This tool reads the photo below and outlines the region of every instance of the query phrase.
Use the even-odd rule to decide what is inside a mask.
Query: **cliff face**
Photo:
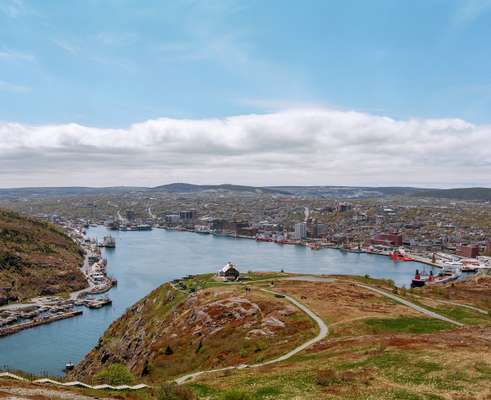
[[[100,370],[112,364],[124,364],[139,380],[156,381],[172,378],[194,371],[260,361],[285,353],[315,334],[314,324],[301,312],[284,300],[258,290],[244,291],[243,287],[218,287],[203,289],[189,295],[173,289],[169,284],[165,284],[133,306],[118,320],[111,325],[95,347],[75,369],[72,377],[88,382]]]
[[[72,240],[56,227],[47,223],[27,218],[9,211],[0,210],[0,305],[10,301],[22,300],[31,297],[41,295],[48,295],[82,289],[87,286],[86,280],[80,269],[83,262],[83,256],[79,248]]]

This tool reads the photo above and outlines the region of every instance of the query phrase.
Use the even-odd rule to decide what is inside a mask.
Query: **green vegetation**
[[[157,388],[154,394],[154,398],[157,400],[194,400],[197,398],[192,391],[188,388],[183,386],[179,386],[175,384],[164,384]]]
[[[253,400],[253,397],[248,393],[244,391],[238,390],[234,389],[236,390],[231,390],[224,393],[221,397],[222,400]]]
[[[466,325],[483,325],[481,324],[491,325],[491,316],[488,314],[483,314],[475,310],[470,309],[465,307],[448,305],[447,304],[436,307],[431,307],[425,306],[425,307],[456,321],[464,323]]]
[[[78,290],[87,286],[86,280],[80,269],[83,262],[83,255],[77,244],[55,226],[44,222],[25,217],[10,211],[0,210],[0,305],[7,302],[21,300],[40,295],[49,295]]]
[[[134,377],[125,365],[119,364],[112,364],[98,372],[94,377],[94,382],[101,384],[103,383],[115,386],[118,385],[131,384],[135,381]]]
[[[364,324],[368,327],[372,334],[391,332],[422,333],[430,333],[453,328],[453,325],[447,322],[435,319],[415,317],[404,316],[394,319],[370,319],[364,320]]]

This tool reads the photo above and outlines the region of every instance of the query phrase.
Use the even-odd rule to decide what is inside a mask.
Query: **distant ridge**
[[[207,191],[228,191],[243,192],[266,193],[273,193],[290,194],[289,192],[274,188],[260,187],[239,185],[229,184],[207,185],[200,185],[184,183],[173,183],[154,187],[148,190],[155,191],[161,191],[179,193],[189,193]]]
[[[465,188],[443,189],[428,189],[424,191],[415,193],[412,195],[422,197],[441,198],[459,200],[468,200],[491,201],[491,188],[475,187],[471,188]]]

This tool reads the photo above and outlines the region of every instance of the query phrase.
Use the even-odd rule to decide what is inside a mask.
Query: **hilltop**
[[[58,228],[48,223],[25,217],[10,211],[0,210],[0,304],[10,301],[24,300],[39,295],[48,295],[83,289],[87,286],[86,280],[80,269],[83,262],[83,255],[77,244]]]
[[[132,307],[106,331],[96,346],[75,369],[71,377],[90,383],[146,383],[155,387],[174,380],[183,383],[182,396],[175,399],[340,399],[452,399],[483,398],[491,392],[491,322],[490,311],[491,278],[483,277],[445,287],[408,290],[395,288],[391,282],[363,277],[297,277],[287,274],[250,273],[243,284],[229,284],[218,281],[212,274],[193,277],[176,285],[164,284]],[[294,299],[317,315],[329,328],[326,338],[317,336],[320,326],[288,299]],[[162,399],[152,389],[125,395],[130,399]],[[315,343],[288,357],[291,351],[315,337]],[[215,370],[194,376],[190,373]]]

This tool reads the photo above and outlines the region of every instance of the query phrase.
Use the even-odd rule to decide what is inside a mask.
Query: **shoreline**
[[[330,249],[337,250],[341,252],[358,253],[369,254],[390,257],[390,253],[385,254],[384,252],[371,251],[365,248],[353,249],[346,249],[336,245],[331,245],[327,242],[321,243],[318,241],[279,241],[259,239],[253,236],[239,235],[232,233],[222,232],[224,233],[208,232],[199,231],[192,229],[186,229],[182,228],[180,229],[158,226],[154,229],[162,229],[170,231],[195,233],[202,235],[204,234],[216,237],[225,237],[235,239],[241,239],[254,240],[258,242],[270,243],[280,245],[290,245],[306,247],[316,251],[326,249]],[[432,262],[431,258],[424,257],[417,254],[408,253],[410,257],[414,259],[413,261],[421,263],[435,268],[442,269],[443,267],[441,264]],[[311,248],[311,243],[320,245],[318,248]],[[399,262],[412,262],[410,261],[396,261]]]
[[[86,297],[92,295],[99,295],[107,292],[113,288],[117,281],[110,278],[106,273],[106,262],[101,256],[100,250],[91,243],[85,243],[78,238],[75,238],[68,233],[84,252],[84,260],[80,270],[84,275],[88,285],[86,288],[68,293],[68,299],[63,298],[59,295],[42,296],[33,298],[26,302],[16,302],[0,306],[0,313],[4,313],[7,316],[0,320],[0,337],[9,336],[24,330],[55,322],[61,320],[75,317],[83,314],[82,310],[76,308],[85,306],[89,308],[99,308],[112,302],[108,299],[105,299],[102,306],[99,306],[100,300],[82,300]],[[103,278],[101,283],[96,283],[92,277],[95,272],[102,273]],[[89,261],[91,257],[98,260],[91,264]],[[75,235],[79,236],[79,232],[75,231]]]

